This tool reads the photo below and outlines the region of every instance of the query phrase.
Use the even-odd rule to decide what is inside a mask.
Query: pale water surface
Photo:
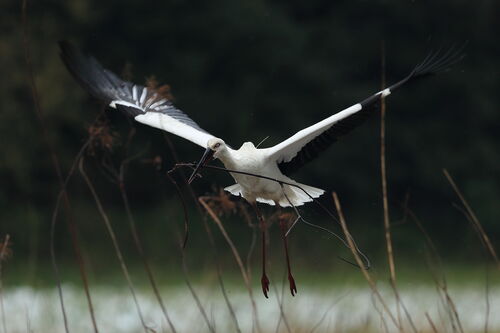
[[[283,307],[287,322],[293,331],[308,332],[317,325],[315,332],[327,332],[351,330],[367,331],[383,331],[379,312],[381,308],[380,304],[374,305],[374,297],[368,287],[343,287],[325,289],[303,288],[293,299],[286,290]],[[17,287],[4,290],[3,299],[7,332],[64,332],[60,304],[56,289],[34,289],[30,287]],[[92,287],[91,292],[100,332],[144,332],[128,288],[114,287]],[[448,313],[434,286],[402,287],[400,291],[404,303],[418,329],[431,330],[425,315],[426,311],[441,332],[452,331]],[[208,332],[207,327],[192,296],[186,287],[161,289],[168,313],[178,332]],[[487,300],[485,288],[472,286],[451,287],[449,291],[455,305],[465,332],[484,332],[487,310]],[[218,287],[195,286],[207,314],[217,332],[237,332],[225,302]],[[70,332],[93,332],[84,294],[81,289],[64,284],[63,291]],[[263,332],[275,332],[278,325],[281,332],[287,331],[280,316],[280,310],[276,294],[271,291],[271,298],[267,300],[255,289],[255,299],[258,310],[259,322]],[[251,303],[247,292],[237,287],[227,287],[227,291],[242,331],[251,333],[254,328]],[[156,332],[170,332],[164,316],[150,290],[140,290],[138,294],[140,306],[147,325]],[[492,286],[489,291],[489,314],[488,325],[490,332],[500,331],[500,286]],[[390,290],[382,288],[384,298],[395,314],[396,304]],[[389,323],[387,314],[384,319]],[[325,320],[320,320],[326,313]]]

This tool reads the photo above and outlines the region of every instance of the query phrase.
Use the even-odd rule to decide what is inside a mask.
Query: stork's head
[[[213,153],[213,158],[218,158],[221,153],[227,149],[227,147],[225,143],[222,139],[218,138],[212,138],[208,140],[207,145],[207,150],[210,149]]]
[[[220,154],[226,151],[227,147],[225,143],[222,139],[216,138],[210,138],[207,143],[207,147],[202,157],[196,166],[196,167],[189,179],[187,183],[191,183],[200,168],[215,158],[219,158]]]

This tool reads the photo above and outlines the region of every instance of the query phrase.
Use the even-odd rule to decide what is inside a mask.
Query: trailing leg
[[[266,225],[263,217],[258,207],[257,208],[257,203],[253,203],[253,206],[259,220],[261,230],[262,248],[262,269],[261,284],[263,293],[266,298],[268,298],[269,286],[269,280],[266,274]]]
[[[295,281],[291,272],[291,268],[288,251],[287,238],[287,230],[286,219],[280,217],[279,221],[280,225],[281,233],[283,241],[286,259],[288,275],[289,285],[292,296],[294,296],[297,292],[297,288],[295,282]]]

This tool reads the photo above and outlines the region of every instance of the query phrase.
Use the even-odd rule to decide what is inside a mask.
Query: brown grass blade
[[[9,256],[10,236],[8,233],[0,244],[0,307],[2,318],[2,325],[4,333],[8,333],[6,321],[4,302],[3,295],[3,263],[7,258]]]
[[[357,264],[361,270],[364,277],[367,281],[371,289],[375,296],[382,306],[394,325],[400,330],[402,330],[397,319],[394,316],[386,303],[379,292],[375,282],[370,275],[365,267],[363,262],[361,259],[356,246],[353,240],[353,238],[348,229],[344,218],[338,197],[336,193],[337,192],[333,192],[333,198],[340,222],[341,226],[350,249],[354,257]]]
[[[33,68],[31,58],[31,53],[29,40],[27,8],[27,0],[21,0],[21,11],[22,37],[22,43],[24,51],[25,62],[28,74],[28,79],[34,106],[34,110],[41,127],[43,139],[51,158],[52,164],[61,187],[63,201],[65,206],[65,210],[67,217],[67,224],[71,237],[72,246],[79,269],[87,301],[92,324],[94,332],[98,333],[92,301],[90,294],[87,275],[85,266],[79,243],[77,230],[68,195],[64,183],[59,160],[54,148],[49,138],[48,131],[42,109],[40,104],[38,90],[35,81]],[[69,333],[68,325],[64,307],[62,305],[62,309],[66,333]],[[62,289],[60,286],[60,279],[57,277],[56,282],[58,285],[59,294],[62,298]],[[61,298],[61,305],[65,304]],[[59,275],[56,269],[54,274]],[[55,259],[52,259],[53,263],[55,263]]]
[[[383,205],[383,218],[387,252],[391,282],[394,286],[396,281],[396,276],[392,243],[390,227],[390,223],[388,203],[387,178],[386,169],[386,155],[385,153],[386,149],[385,140],[386,124],[385,120],[386,114],[386,104],[385,99],[382,94],[380,100],[381,105],[380,122],[380,159],[381,181]],[[385,89],[385,47],[383,43],[382,46],[381,68],[382,68],[381,90]]]
[[[144,267],[156,298],[159,304],[163,314],[172,332],[175,333],[177,332],[175,327],[168,313],[158,288],[154,275],[150,266],[137,231],[135,220],[132,214],[126,190],[124,181],[123,176],[121,176],[119,186],[127,217],[129,222],[129,226],[134,240],[135,245],[143,262]]]
[[[136,307],[137,312],[145,333],[149,333],[149,329],[146,324],[144,320],[140,306],[136,294],[135,289],[131,280],[128,268],[125,262],[113,228],[112,227],[109,219],[103,207],[100,199],[90,179],[86,173],[84,167],[84,158],[82,157],[79,162],[79,170],[89,189],[94,199],[99,212],[105,225],[109,235],[112,241],[115,252],[120,264],[120,266],[125,277],[130,291]]]
[[[443,169],[443,172],[448,181],[459,198],[467,213],[466,217],[467,216],[473,225],[478,231],[478,235],[486,247],[496,264],[498,269],[500,270],[500,261],[497,254],[495,249],[490,240],[482,225],[474,212],[470,206],[460,190],[451,176],[447,170],[448,169]]]
[[[256,327],[259,332],[262,332],[259,321],[256,303],[253,294],[253,292],[248,273],[242,260],[240,254],[219,218],[215,213],[210,207],[206,201],[210,197],[199,197],[198,200],[201,205],[206,211],[215,223],[219,229],[230,248],[238,266],[248,292],[251,303],[252,309],[252,313]]]

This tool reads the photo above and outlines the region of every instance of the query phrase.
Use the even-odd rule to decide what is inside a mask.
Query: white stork
[[[244,198],[256,208],[263,230],[263,241],[265,237],[265,230],[262,217],[257,208],[256,202],[282,206],[300,206],[322,195],[325,190],[298,183],[288,177],[292,173],[316,157],[333,143],[362,123],[377,110],[381,99],[386,97],[405,84],[445,70],[462,58],[461,50],[451,49],[447,52],[436,52],[430,54],[405,77],[398,82],[345,109],[301,130],[277,145],[267,148],[258,148],[251,142],[246,142],[238,149],[233,149],[220,138],[213,135],[204,130],[186,114],[175,107],[171,101],[161,96],[155,90],[123,80],[113,73],[105,69],[92,57],[85,55],[67,41],[60,42],[61,58],[78,82],[95,97],[104,101],[111,107],[122,111],[131,116],[138,122],[175,134],[204,148],[205,152],[189,180],[191,183],[200,168],[212,159],[219,159],[227,169],[241,172],[231,174],[236,183],[224,189],[232,194]],[[265,246],[263,242],[264,270],[261,281],[264,294],[267,296],[269,282],[265,273]],[[296,288],[289,271],[290,287],[293,295]],[[249,174],[264,176],[268,178],[255,177]]]

